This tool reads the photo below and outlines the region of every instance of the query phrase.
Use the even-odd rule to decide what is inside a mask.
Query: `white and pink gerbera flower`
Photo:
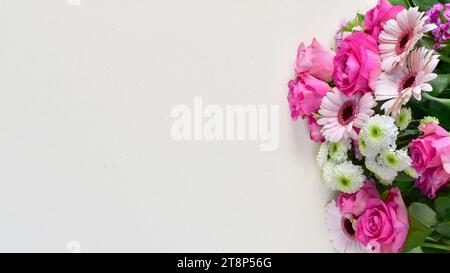
[[[381,33],[379,39],[380,45],[379,45],[382,62],[382,69],[389,72],[405,60],[408,55],[414,48],[418,41],[422,38],[424,34],[436,28],[436,24],[425,24],[429,16],[424,16],[424,13],[419,11],[417,7],[401,11],[397,16],[395,20],[393,19],[389,20],[384,27],[384,29]]]
[[[326,96],[323,98],[319,112],[320,117],[318,121],[318,124],[323,126],[322,133],[326,140],[330,142],[338,142],[343,140],[358,139],[357,129],[361,129],[367,119],[374,114],[374,110],[371,109],[376,106],[376,103],[371,92],[362,95],[361,92],[356,94],[351,98],[348,97],[338,89],[334,88],[332,92],[328,92]]]
[[[416,100],[420,101],[422,91],[426,92],[430,92],[433,90],[429,82],[435,79],[438,76],[433,72],[438,64],[439,63],[439,59],[438,55],[434,55],[433,52],[424,48],[420,48],[411,52],[406,61],[404,66],[399,66],[389,73],[383,73],[380,78],[375,89],[375,97],[377,101],[386,101],[381,108],[388,115],[395,117],[400,113],[402,106],[408,103],[413,95]]]
[[[366,248],[356,239],[356,227],[355,229],[356,219],[349,215],[342,215],[337,206],[334,200],[327,205],[326,210],[326,222],[330,241],[335,249],[337,251],[341,253],[360,253],[367,252]]]

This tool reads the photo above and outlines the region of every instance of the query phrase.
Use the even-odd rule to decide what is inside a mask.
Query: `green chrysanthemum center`
[[[346,187],[350,186],[351,184],[351,180],[350,178],[345,176],[342,176],[338,178],[339,183],[343,186]]]
[[[370,133],[370,137],[373,139],[377,140],[381,139],[383,135],[383,131],[381,127],[377,125],[375,125],[371,127],[369,131]]]
[[[386,160],[388,164],[392,165],[396,165],[398,162],[397,158],[392,154],[388,154],[386,157]]]
[[[333,154],[337,153],[339,149],[338,145],[337,143],[333,143],[330,148],[330,153]]]
[[[365,141],[361,136],[359,139],[359,141],[360,149],[365,150],[367,146],[366,142]]]

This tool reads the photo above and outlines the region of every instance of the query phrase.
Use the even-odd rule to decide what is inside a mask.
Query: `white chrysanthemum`
[[[328,144],[327,142],[323,142],[320,147],[316,158],[319,168],[322,169],[328,160],[329,156],[328,149],[329,149]]]
[[[363,156],[367,157],[368,156],[375,156],[377,153],[377,151],[370,151],[367,146],[367,145],[362,135],[363,134],[359,134],[358,139],[359,150]]]
[[[333,190],[332,186],[333,172],[333,171],[336,166],[336,164],[331,161],[327,161],[324,165],[322,169],[322,177],[323,181],[328,188]]]
[[[382,73],[379,80],[376,85],[375,92],[375,99],[378,101],[386,101],[380,109],[385,110],[386,115],[391,115],[395,117],[398,115],[403,105],[408,103],[413,95],[416,100],[420,101],[422,96],[422,91],[427,92],[431,92],[433,89],[429,82],[437,78],[437,74],[433,73],[439,62],[438,56],[433,54],[434,52],[425,48],[415,49],[407,58],[405,65],[396,67],[392,72],[386,73]]]
[[[415,179],[418,179],[419,178],[419,174],[417,172],[413,167],[408,167],[410,168],[406,168],[404,171],[407,175]]]
[[[329,143],[328,148],[329,146],[329,151],[330,159],[337,164],[346,161],[348,158],[348,151],[351,149],[349,141],[342,141],[334,143]]]
[[[421,126],[422,125],[426,125],[430,123],[434,123],[438,125],[440,124],[439,120],[436,117],[428,116],[424,118],[420,121]]]
[[[396,127],[394,119],[388,116],[383,116],[377,115],[368,119],[368,120],[363,127],[360,133],[363,145],[360,145],[363,149],[366,155],[369,151],[372,156],[380,151],[385,148],[390,147],[395,147],[395,143],[399,132],[397,127]]]
[[[362,187],[364,182],[366,178],[363,174],[363,170],[361,166],[355,165],[348,161],[337,165],[332,169],[331,173],[331,177],[329,186],[331,190],[338,191],[351,194],[356,192]]]
[[[399,129],[403,131],[403,130],[407,129],[412,120],[412,112],[410,108],[402,108],[399,114],[396,118],[396,124],[399,128]]]
[[[374,173],[379,179],[380,183],[384,184],[384,185],[388,186],[392,185],[393,182],[397,176],[398,172],[394,169],[390,168],[390,167],[378,162],[378,158],[366,158],[366,165],[367,169]]]
[[[320,117],[317,122],[318,124],[323,126],[321,132],[327,141],[332,142],[337,142],[344,140],[357,139],[357,129],[361,128],[367,119],[374,114],[374,110],[371,109],[377,105],[372,94],[369,92],[363,95],[359,93],[350,98],[348,97],[338,89],[334,88],[332,92],[328,92],[326,96],[323,99],[319,111]]]
[[[355,224],[356,220],[351,218],[352,217],[342,215],[336,205],[336,203],[333,199],[326,207],[326,223],[329,237],[331,244],[337,252],[342,253],[362,253],[366,252],[366,248],[356,239],[355,234]]]
[[[426,33],[437,28],[437,26],[433,24],[425,24],[429,16],[424,16],[424,12],[419,12],[418,7],[417,7],[402,11],[397,15],[396,19],[391,19],[385,24],[384,28],[379,37],[380,45],[379,47],[382,60],[382,68],[386,71],[390,71],[395,68],[398,64],[402,63],[413,49],[417,43],[424,35]]]
[[[397,171],[398,172],[404,171],[406,169],[411,166],[412,161],[405,150],[397,150],[397,151],[391,148],[387,149],[385,149],[381,151],[380,156],[384,164],[389,167]]]

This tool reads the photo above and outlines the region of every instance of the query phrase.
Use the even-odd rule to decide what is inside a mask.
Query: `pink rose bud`
[[[322,45],[315,39],[314,39],[309,47],[306,47],[303,43],[299,46],[296,64],[296,70],[297,74],[307,73],[322,81],[329,82],[331,79],[333,71],[333,61],[335,54],[331,49]]]

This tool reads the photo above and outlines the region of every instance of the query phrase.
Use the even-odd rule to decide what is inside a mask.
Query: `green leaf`
[[[408,253],[424,253],[421,247],[418,247],[414,248],[407,252]]]
[[[430,50],[434,50],[434,47],[436,43],[434,38],[432,36],[426,35],[418,42],[420,46],[421,47],[425,47]]]
[[[404,172],[400,172],[402,173],[399,173],[395,180],[395,182],[398,182],[398,186],[402,192],[408,190],[410,190],[414,185],[413,183],[414,179],[405,173]]]
[[[402,194],[402,197],[406,205],[408,206],[413,203],[418,201],[418,199],[422,196],[419,189],[416,187],[412,178],[403,173],[400,173],[397,177],[393,185],[395,187],[399,188]]]
[[[403,131],[399,134],[399,138],[404,138],[410,136],[416,136],[422,133],[420,132],[422,131],[415,129],[407,129]]]
[[[450,238],[450,222],[446,222],[448,223],[443,223],[436,226],[435,230],[440,234],[448,238]]]
[[[442,48],[438,50],[438,52],[440,56],[439,58],[441,62],[439,63],[450,63],[450,57],[449,59],[450,53],[450,48],[448,42],[444,43],[446,44],[443,44]]]
[[[450,245],[437,243],[431,243],[425,242],[427,243],[423,243],[422,248],[424,252],[425,253],[449,253],[450,251]]]
[[[440,197],[435,200],[434,207],[437,213],[439,218],[444,221],[450,221],[450,198],[448,197]]]
[[[403,249],[403,252],[408,252],[416,248],[421,246],[432,232],[433,230],[430,228],[426,226],[419,221],[412,215],[410,215],[409,218],[410,223],[409,228],[408,236]]]
[[[450,63],[444,62],[443,61],[439,63],[437,68],[435,69],[435,73],[440,74],[446,74],[450,73]]]
[[[413,203],[409,208],[409,212],[412,216],[423,224],[429,227],[435,226],[438,222],[437,218],[437,214],[431,208],[424,204],[420,203]]]
[[[430,94],[435,97],[438,97],[446,88],[450,86],[450,74],[440,74],[436,79],[431,82],[431,84],[433,88],[433,92],[431,93]]]
[[[407,8],[411,7],[411,3],[407,0],[389,0],[389,2],[393,5],[399,5],[407,7]]]
[[[432,116],[438,118],[442,126],[448,130],[449,130],[450,126],[450,99],[437,98],[430,95],[426,93],[422,93],[422,101],[417,101],[411,98],[410,105],[413,110],[417,110]]]
[[[418,8],[422,11],[425,11],[429,9],[434,5],[437,3],[441,2],[437,0],[412,0],[413,4],[420,7]]]

